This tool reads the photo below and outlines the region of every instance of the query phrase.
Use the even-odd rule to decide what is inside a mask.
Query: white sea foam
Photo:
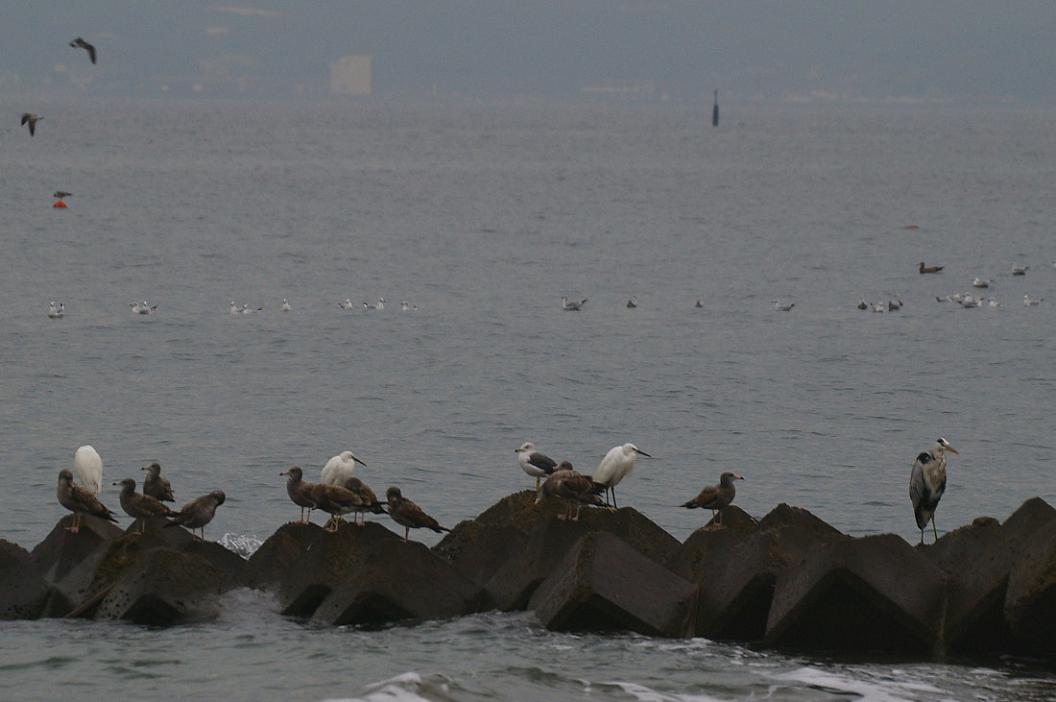
[[[264,543],[254,535],[225,533],[217,542],[222,546],[244,558],[248,558]]]
[[[892,680],[878,681],[852,677],[811,667],[803,667],[792,671],[772,676],[779,680],[802,683],[817,688],[840,693],[849,693],[855,695],[868,702],[904,702],[921,698],[920,693],[927,693],[926,697],[934,702],[956,699],[933,685],[921,682],[903,682]]]
[[[598,684],[598,686],[614,686],[641,702],[719,702],[719,698],[703,695],[676,694],[672,695],[662,693],[645,686],[635,683],[613,681]]]
[[[451,699],[448,683],[439,677],[423,681],[422,677],[416,672],[407,672],[385,680],[365,686],[363,696],[351,698],[328,698],[322,702],[428,702]]]

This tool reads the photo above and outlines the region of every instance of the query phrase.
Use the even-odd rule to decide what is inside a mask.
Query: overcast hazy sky
[[[714,87],[736,97],[788,97],[816,91],[866,97],[1007,98],[1050,103],[1056,96],[1056,2],[982,0],[796,1],[775,2],[682,0],[311,0],[300,1],[90,0],[76,3],[57,0],[0,0],[0,92],[39,90],[155,96],[165,84],[177,95],[204,81],[210,94],[292,95],[299,83],[307,94],[325,94],[330,62],[348,53],[373,55],[375,88],[380,95],[430,91],[474,95],[574,95],[585,85],[607,82],[651,80],[674,99],[708,99]],[[86,57],[65,44],[79,34],[99,46],[100,65],[89,73]]]

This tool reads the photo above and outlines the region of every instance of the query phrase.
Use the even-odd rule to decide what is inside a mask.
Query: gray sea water
[[[0,496],[0,537],[32,548],[65,513],[54,499],[55,477],[79,445],[91,442],[103,456],[105,483],[140,474],[140,465],[158,459],[182,500],[221,487],[229,498],[205,534],[247,550],[295,515],[278,472],[297,463],[313,478],[328,457],[350,447],[369,465],[359,473],[378,490],[393,483],[448,526],[529,485],[512,452],[524,439],[590,473],[609,447],[630,440],[655,456],[620,485],[619,497],[683,540],[707,515],[675,508],[728,468],[745,475],[736,503],[759,517],[780,502],[799,504],[850,534],[892,532],[918,540],[907,493],[910,463],[941,434],[957,447],[937,521],[942,532],[986,513],[1003,519],[1031,495],[1055,501],[1053,412],[1056,269],[1056,113],[1029,109],[970,109],[945,106],[725,104],[721,128],[709,127],[710,107],[541,102],[320,102],[150,101],[3,97],[10,125],[0,133],[0,398],[0,433],[5,481]],[[4,699],[55,699],[76,681],[99,699],[421,699],[832,700],[1052,699],[1056,676],[1032,661],[852,662],[760,652],[725,643],[547,633],[528,615],[488,615],[373,631],[318,629],[281,618],[265,595],[236,591],[218,622],[163,630],[62,621],[0,623],[0,668]],[[934,298],[971,289],[974,276],[992,279],[997,308],[967,309]],[[855,309],[859,298],[905,301],[901,312],[878,314]],[[16,122],[25,109],[46,115],[32,139]],[[340,310],[344,298],[386,302],[385,311]],[[156,315],[133,316],[127,304],[145,299],[160,307]],[[72,190],[68,211],[49,207],[55,189]],[[590,300],[580,314],[561,311],[564,296]],[[65,302],[66,319],[47,319],[48,300]],[[918,275],[920,260],[947,266],[939,275]],[[264,311],[232,318],[229,300]],[[1026,277],[1011,277],[1012,264],[1030,264]],[[774,311],[774,299],[797,304],[789,313]],[[1022,305],[1023,294],[1047,299],[1035,308]],[[103,496],[116,509],[116,488]]]

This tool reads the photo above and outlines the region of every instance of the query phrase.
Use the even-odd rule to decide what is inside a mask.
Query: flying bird
[[[21,115],[21,125],[28,125],[28,129],[31,137],[35,134],[36,123],[44,117],[33,113],[26,112]]]
[[[936,541],[938,540],[934,517],[934,513],[944,493],[947,481],[945,452],[958,453],[945,438],[940,437],[932,448],[918,455],[912,468],[909,492],[917,525],[921,533],[921,544],[924,544],[924,530],[930,520]]]
[[[85,49],[92,64],[95,65],[97,57],[96,54],[96,48],[81,37],[77,37],[69,43],[69,47]]]

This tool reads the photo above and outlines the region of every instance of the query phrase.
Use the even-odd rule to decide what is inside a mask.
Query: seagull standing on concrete
[[[402,496],[400,488],[393,486],[388,488],[386,494],[390,517],[397,523],[405,527],[405,542],[409,540],[409,528],[428,528],[437,533],[449,532],[450,529],[440,526],[436,519],[427,514],[415,503],[411,500]]]
[[[200,541],[204,540],[204,527],[214,518],[217,507],[225,502],[226,497],[223,491],[215,490],[208,494],[200,497],[184,505],[179,512],[173,514],[173,521],[166,524],[165,528],[180,526],[184,526],[191,529],[192,537],[196,540]],[[194,533],[195,529],[202,529],[201,538]]]
[[[87,514],[116,523],[113,512],[104,506],[91,491],[73,483],[73,473],[66,469],[59,472],[57,488],[57,497],[60,504],[74,513],[74,521],[72,526],[65,528],[72,533],[77,533],[80,527],[82,514]]]
[[[143,482],[143,494],[150,496],[160,501],[174,502],[174,493],[170,481],[160,475],[161,468],[159,463],[153,462],[140,468],[148,473]]]
[[[736,494],[735,480],[743,480],[743,477],[733,472],[726,471],[721,474],[719,484],[705,487],[695,498],[681,505],[682,507],[692,509],[699,508],[712,509],[714,519],[716,512],[731,504]]]
[[[304,471],[298,466],[293,466],[286,471],[281,472],[279,476],[288,476],[287,483],[287,493],[292,502],[301,508],[300,518],[297,523],[310,523],[311,512],[316,506],[310,496],[315,485],[302,479]],[[308,520],[305,519],[305,509],[308,509]]]
[[[934,519],[934,513],[945,490],[947,481],[945,452],[958,453],[945,438],[940,437],[932,448],[918,455],[912,469],[909,492],[917,524],[921,532],[921,544],[924,544],[924,531],[929,521],[932,523],[934,536],[937,542],[937,530]]]
[[[615,492],[615,487],[627,475],[633,470],[637,456],[640,455],[652,458],[651,455],[641,450],[635,444],[627,443],[620,446],[614,447],[608,451],[601,461],[592,478],[594,482],[606,488],[606,496],[609,491],[612,495],[611,506],[616,507]]]
[[[557,465],[554,460],[536,450],[535,444],[529,441],[524,443],[515,450],[518,463],[527,474],[536,478],[536,489],[539,490],[540,479],[553,473]]]

